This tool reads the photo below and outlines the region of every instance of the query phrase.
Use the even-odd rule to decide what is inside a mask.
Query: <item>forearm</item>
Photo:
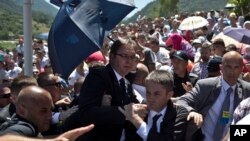
[[[84,119],[91,123],[93,123],[97,125],[108,124],[106,125],[119,124],[117,125],[126,123],[125,122],[125,116],[118,110],[118,106],[107,106],[103,107],[96,106],[92,107],[91,107],[83,111],[82,110],[82,114],[84,118]]]
[[[4,135],[0,137],[0,140],[3,141],[14,141],[12,140],[21,141],[54,141],[50,139],[45,139],[33,138],[21,136],[20,135],[6,134],[8,135]]]

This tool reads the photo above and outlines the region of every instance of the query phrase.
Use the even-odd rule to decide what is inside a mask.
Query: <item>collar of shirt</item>
[[[234,92],[237,84],[236,84],[232,86],[229,85],[223,78],[223,76],[221,80],[221,85],[222,87],[224,92],[226,93],[228,88],[231,87],[233,88],[233,92]]]
[[[117,81],[119,82],[121,78],[124,78],[113,68],[112,68],[115,74]],[[125,78],[124,77],[125,84],[129,84],[129,81]]]
[[[167,107],[163,108],[165,109],[161,109],[163,110],[159,112],[159,113],[155,111],[151,110],[150,109],[149,116],[148,116],[151,120],[155,115],[159,114],[163,115],[159,118],[162,119],[163,118],[167,109]]]

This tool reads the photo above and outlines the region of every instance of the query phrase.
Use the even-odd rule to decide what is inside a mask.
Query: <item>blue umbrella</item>
[[[50,0],[50,4],[51,3],[59,7],[61,7],[62,6],[64,1],[62,0]]]
[[[63,78],[67,79],[70,74],[80,62],[94,52],[100,49],[102,46],[104,38],[123,18],[135,8],[133,0],[74,0],[70,0],[63,3],[58,13],[50,30],[48,42],[49,52],[49,56],[51,60],[52,67],[54,72],[60,74]]]

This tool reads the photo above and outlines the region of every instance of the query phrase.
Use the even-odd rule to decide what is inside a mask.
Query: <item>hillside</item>
[[[192,12],[201,10],[208,11],[212,9],[218,10],[223,9],[228,0],[179,0],[179,2],[177,5],[177,11],[180,12]],[[138,12],[126,21],[127,22],[131,22],[135,21],[139,14],[140,15],[144,16],[145,15],[148,17],[154,17],[169,16],[173,16],[174,14],[174,13],[171,8],[167,8],[172,6],[174,5],[167,5],[171,0],[156,0],[152,2],[151,2],[140,11]]]
[[[46,0],[33,0],[33,4],[32,9],[37,12],[41,12],[48,15],[53,16],[55,16],[56,15],[58,10],[52,6],[50,5],[46,2],[44,1]],[[23,0],[11,0],[14,1],[18,6],[22,6],[23,4]]]
[[[23,11],[22,7],[23,1],[24,0],[1,0],[0,5],[0,40],[8,40],[17,38],[18,36],[23,34],[23,15],[22,17]],[[32,19],[33,17],[32,25],[32,29],[33,35],[38,33],[41,32],[45,32],[49,31],[51,24],[52,23],[57,11],[56,9],[48,4],[43,0],[34,0],[34,2],[32,10]],[[40,7],[40,10],[36,8],[36,7]],[[53,8],[55,10],[50,10]],[[47,15],[46,13],[45,11],[47,11]]]
[[[179,0],[178,8],[179,12],[186,12],[203,11],[210,11],[211,9],[218,10],[223,9],[226,4],[228,0]]]

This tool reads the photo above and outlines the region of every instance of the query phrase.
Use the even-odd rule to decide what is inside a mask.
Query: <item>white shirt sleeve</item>
[[[147,140],[148,132],[150,130],[146,129],[148,128],[146,123],[144,122],[143,122],[137,131],[137,133],[143,140]]]
[[[59,122],[59,118],[60,112],[57,112],[53,114],[52,119],[52,124],[57,124]]]

